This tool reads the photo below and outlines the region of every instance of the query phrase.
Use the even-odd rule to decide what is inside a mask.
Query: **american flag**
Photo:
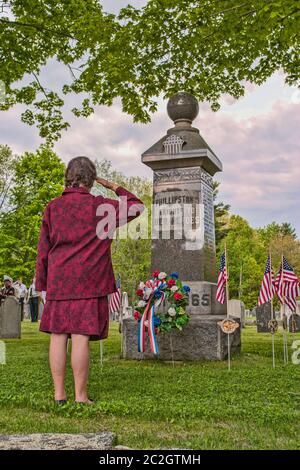
[[[119,313],[121,302],[121,281],[120,274],[117,279],[116,285],[117,289],[110,297],[109,304],[109,312],[111,313],[115,313],[115,312]]]
[[[220,260],[220,268],[218,278],[217,288],[216,295],[216,300],[222,304],[226,303],[225,302],[226,296],[226,284],[228,280],[228,277],[226,263],[226,257],[225,252],[221,255]]]
[[[264,304],[268,302],[273,298],[275,293],[274,278],[273,272],[271,269],[271,259],[269,255],[267,261],[261,288],[259,294],[258,302],[260,306],[261,305]]]
[[[275,284],[276,292],[280,301],[282,305],[286,304],[290,309],[293,313],[295,311],[297,306],[296,301],[296,297],[300,296],[300,291],[299,282],[297,277],[293,269],[290,265],[284,256],[278,273],[276,277]]]

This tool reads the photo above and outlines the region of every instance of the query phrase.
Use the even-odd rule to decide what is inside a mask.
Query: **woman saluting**
[[[66,364],[66,346],[68,337],[72,337],[72,347],[71,362],[73,371],[75,388],[75,402],[91,403],[87,393],[87,386],[89,367],[89,340],[99,340],[108,337],[109,316],[107,295],[116,290],[110,248],[115,228],[128,222],[138,216],[144,208],[142,202],[130,192],[116,184],[97,177],[95,165],[86,157],[76,157],[69,162],[65,174],[65,189],[61,196],[51,201],[47,206],[44,213],[39,241],[36,268],[36,290],[47,292],[45,306],[40,326],[40,330],[51,334],[49,353],[49,359],[54,385],[56,402],[63,403],[67,400],[64,383]],[[119,200],[106,198],[89,194],[94,181],[114,191],[120,198]]]

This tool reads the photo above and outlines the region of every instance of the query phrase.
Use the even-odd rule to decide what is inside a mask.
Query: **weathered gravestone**
[[[269,333],[270,331],[268,324],[271,319],[271,306],[270,302],[269,302],[257,307],[256,308],[256,316],[257,332],[260,333]]]
[[[174,332],[171,346],[170,335],[158,333],[157,337],[161,359],[171,360],[176,352],[176,358],[189,360],[206,359],[224,359],[227,354],[227,336],[221,332],[218,322],[226,317],[226,306],[215,301],[217,275],[216,268],[215,235],[213,193],[213,175],[222,169],[221,162],[199,133],[198,129],[192,126],[192,121],[196,118],[199,108],[197,100],[190,94],[181,92],[170,98],[167,108],[169,116],[174,122],[175,126],[167,131],[167,134],[142,154],[142,162],[153,170],[152,256],[151,269],[165,272],[169,274],[175,271],[179,274],[181,280],[191,288],[189,310],[192,316],[190,323],[180,332]],[[123,329],[123,351],[126,358],[152,357],[148,344],[144,355],[138,354],[136,337],[137,333],[137,323],[132,319],[124,320]],[[240,349],[240,328],[231,335],[232,352]]]
[[[300,332],[300,316],[297,314],[294,313],[290,315],[288,319],[289,332],[293,333],[297,333]]]
[[[237,299],[230,299],[229,302],[229,312],[232,317],[239,318],[241,323],[241,327],[244,328],[245,326],[245,306],[243,302]]]
[[[132,317],[132,308],[129,304],[128,296],[127,292],[123,292],[122,301],[122,315],[123,319]]]
[[[19,302],[15,297],[9,296],[3,301],[1,301],[0,310],[0,338],[21,338],[21,311],[20,307]]]

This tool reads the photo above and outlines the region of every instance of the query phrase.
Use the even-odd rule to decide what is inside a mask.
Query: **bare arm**
[[[117,183],[109,182],[110,181],[103,179],[105,178],[97,177],[96,178],[96,182],[102,185],[102,186],[115,192],[119,186]]]

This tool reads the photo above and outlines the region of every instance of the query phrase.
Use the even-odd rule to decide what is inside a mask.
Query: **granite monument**
[[[142,154],[142,162],[153,170],[153,200],[151,270],[163,271],[169,273],[177,271],[181,280],[191,287],[189,309],[191,316],[190,323],[180,332],[175,332],[173,344],[177,352],[175,358],[188,360],[207,359],[224,359],[227,354],[227,336],[222,333],[217,323],[226,316],[226,306],[220,304],[215,300],[217,275],[216,264],[215,233],[213,195],[213,177],[216,172],[222,171],[222,163],[200,134],[198,128],[192,126],[192,122],[198,116],[199,106],[194,96],[185,92],[180,92],[170,98],[167,107],[168,115],[174,121],[174,126],[167,133]],[[137,351],[136,332],[137,326],[133,319],[123,321],[123,353],[125,358],[139,358],[152,357],[149,348],[142,354]],[[160,350],[160,358],[169,360],[175,356],[171,349],[169,335],[158,334],[157,338]],[[240,349],[240,328],[231,335],[232,352]]]

